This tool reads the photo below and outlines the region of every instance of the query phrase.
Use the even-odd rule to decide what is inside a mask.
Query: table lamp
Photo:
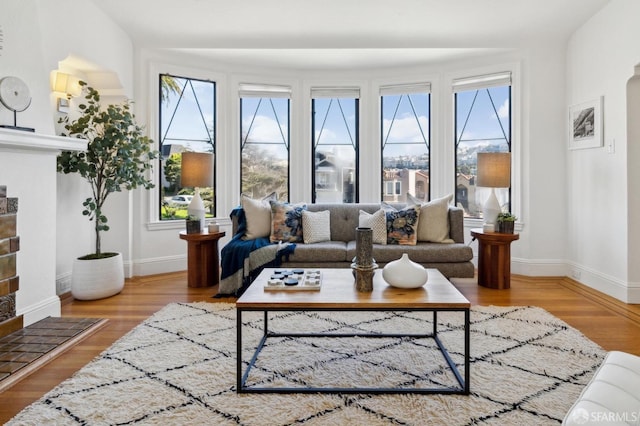
[[[484,221],[483,230],[494,232],[497,217],[501,211],[501,208],[495,193],[495,188],[506,188],[510,187],[510,153],[477,153],[477,177],[476,186],[491,188],[491,192],[483,207],[483,215]]]
[[[205,207],[199,193],[199,187],[213,187],[213,154],[209,153],[187,152],[183,152],[181,158],[181,187],[191,187],[195,188],[195,194],[190,203],[187,210],[189,216],[198,218],[200,222],[201,231],[203,231],[205,226]]]

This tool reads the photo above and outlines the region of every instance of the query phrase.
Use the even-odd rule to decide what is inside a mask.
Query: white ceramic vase
[[[400,259],[390,262],[383,267],[382,275],[385,281],[390,285],[394,287],[405,288],[415,288],[423,286],[428,281],[428,272],[423,266],[410,260],[406,252],[404,253]]]
[[[71,292],[74,298],[80,300],[94,300],[109,297],[119,293],[124,288],[124,271],[122,254],[118,253],[119,255],[100,259],[82,260],[78,259],[74,260],[72,275]]]

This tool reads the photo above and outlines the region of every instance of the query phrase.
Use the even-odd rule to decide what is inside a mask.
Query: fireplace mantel
[[[60,300],[56,292],[57,199],[57,168],[56,159],[60,151],[86,151],[87,141],[82,139],[56,136],[4,128],[0,128],[0,185],[7,186],[7,196],[19,198],[19,210],[17,216],[17,234],[20,239],[20,252],[16,259],[17,267],[17,274],[20,278],[19,289],[16,293],[16,315],[23,315],[25,326],[48,316],[60,316]],[[61,236],[64,240],[70,236]]]
[[[86,149],[87,141],[82,139],[49,135],[45,135],[36,133],[10,129],[0,128],[0,148],[11,150],[42,151],[60,151],[64,150],[75,151],[81,151]]]

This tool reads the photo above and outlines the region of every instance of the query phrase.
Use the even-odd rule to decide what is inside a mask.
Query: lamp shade
[[[61,94],[63,94],[68,97],[77,96],[81,93],[81,89],[78,78],[70,74],[57,71],[54,71],[52,81],[52,91]]]
[[[213,154],[209,153],[187,152],[183,152],[181,158],[181,186],[186,187],[209,187],[213,186]]]
[[[477,178],[476,185],[480,187],[502,188],[506,188],[510,187],[510,167],[511,163],[510,158],[510,153],[477,153]]]

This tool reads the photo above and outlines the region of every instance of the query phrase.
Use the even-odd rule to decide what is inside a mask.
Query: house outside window
[[[278,86],[247,84],[241,84],[239,93],[240,97],[241,173],[241,192],[253,198],[262,198],[273,192],[277,194],[278,201],[289,201],[290,115],[290,99],[291,89],[286,86]]]
[[[512,107],[511,72],[493,74],[459,79],[453,81],[455,113],[455,157],[456,185],[455,198],[456,204],[464,209],[465,218],[482,218],[482,208],[492,188],[478,188],[475,182],[477,174],[477,154],[483,152],[511,152],[512,148],[511,134],[512,122]],[[511,211],[511,188],[495,188],[496,194],[503,211]]]
[[[382,180],[383,188],[389,188],[388,183],[395,185],[395,190],[387,190],[382,192],[382,200],[389,202],[407,202],[406,192],[420,199],[428,200],[430,196],[429,192],[430,184],[430,83],[425,83],[391,86],[384,86],[380,88],[381,118]],[[405,188],[403,193],[400,188]]]
[[[199,152],[215,154],[216,116],[216,83],[211,81],[163,74],[159,74],[160,103],[159,108],[159,148],[160,152],[159,165],[160,169],[158,185],[160,189],[159,216],[161,220],[185,219],[187,215],[187,207],[195,192],[195,188],[181,186],[181,158],[183,152]],[[206,210],[205,217],[214,217],[216,213],[215,198],[215,156],[212,174],[214,178],[214,187],[199,188]]]
[[[358,161],[359,115],[359,88],[311,88],[312,114],[312,156],[314,164],[314,172],[312,176],[312,203],[318,203],[354,203],[358,201],[358,177],[359,170]]]

